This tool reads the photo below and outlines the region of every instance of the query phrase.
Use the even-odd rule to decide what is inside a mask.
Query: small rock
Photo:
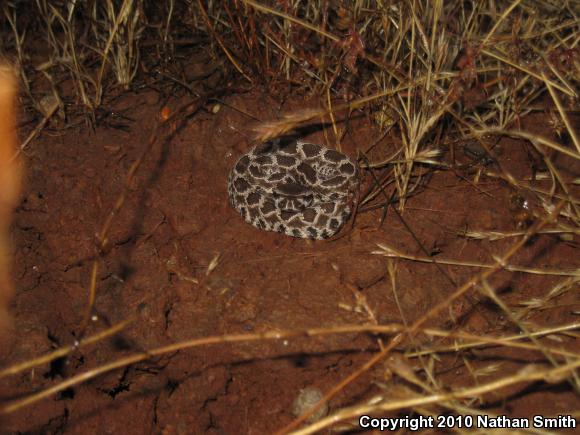
[[[322,399],[323,395],[319,389],[312,387],[306,387],[299,392],[293,403],[292,408],[293,415],[297,417],[305,413],[314,405]],[[320,419],[328,413],[328,404],[325,403],[306,419],[307,422],[311,423]]]

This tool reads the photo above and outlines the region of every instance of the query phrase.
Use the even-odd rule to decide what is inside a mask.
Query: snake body
[[[230,205],[239,212],[246,222],[262,230],[279,232],[294,237],[316,239],[324,239],[336,234],[350,216],[353,195],[358,185],[358,167],[350,158],[343,154],[319,145],[298,141],[286,141],[275,140],[260,144],[241,157],[232,169],[228,181],[228,190]]]

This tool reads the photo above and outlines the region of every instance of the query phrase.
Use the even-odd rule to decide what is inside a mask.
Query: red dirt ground
[[[226,179],[237,158],[251,147],[250,120],[230,105],[266,120],[307,103],[298,99],[283,104],[259,93],[227,97],[219,111],[198,112],[165,146],[158,145],[146,156],[109,236],[110,246],[97,273],[96,318],[88,330],[89,335],[139,313],[135,321],[116,336],[76,350],[70,357],[0,380],[4,403],[135,352],[195,338],[222,335],[337,326],[345,324],[370,324],[374,321],[360,300],[365,300],[379,324],[415,320],[457,288],[433,265],[395,259],[396,287],[387,272],[388,259],[372,253],[380,242],[409,255],[425,256],[410,233],[390,209],[382,226],[380,209],[358,215],[353,228],[345,228],[337,240],[313,242],[261,231],[245,223],[227,202]],[[325,392],[365,363],[379,348],[376,337],[363,334],[337,334],[318,337],[215,344],[168,353],[92,379],[0,419],[4,433],[161,433],[258,434],[272,432],[293,421],[292,404],[301,389],[311,385]],[[128,131],[102,126],[93,131],[78,126],[66,129],[53,124],[25,149],[27,172],[24,197],[16,213],[14,229],[16,295],[12,304],[14,323],[9,357],[0,363],[2,368],[75,342],[87,302],[96,237],[122,189],[127,172],[147,144],[161,105],[153,92],[120,97],[113,110],[135,121],[124,120]],[[493,263],[493,256],[504,253],[517,240],[475,241],[457,236],[462,230],[515,230],[522,221],[513,205],[514,191],[506,182],[484,175],[474,184],[475,167],[435,171],[424,188],[407,202],[404,218],[418,239],[435,258]],[[563,414],[578,409],[578,398],[569,385],[518,385],[484,397],[490,412],[522,417]],[[504,348],[490,348],[443,356],[434,368],[438,380],[457,388],[474,384],[473,374],[468,372],[461,358],[468,360],[473,371],[498,363],[496,370],[478,377],[484,383],[544,357],[536,353]],[[518,333],[506,316],[483,295],[474,293],[452,306],[458,322],[470,333],[492,335]],[[523,266],[562,270],[578,268],[577,239],[565,242],[554,236],[539,235],[510,261]],[[543,296],[561,277],[500,272],[490,280],[505,302],[511,306]],[[330,401],[330,411],[358,403],[403,382],[381,363]],[[580,304],[577,289],[552,300],[549,309],[533,312],[527,320],[543,328],[572,322]],[[499,141],[500,164],[517,179],[533,177],[530,146],[508,138]],[[354,157],[357,150],[365,150],[378,134],[364,119],[358,120],[343,140],[343,151]],[[476,268],[443,266],[457,286],[480,271]],[[548,135],[544,114],[537,114],[526,120],[526,126]],[[578,177],[578,167],[560,156],[555,162],[566,177]],[[375,161],[392,153],[392,138],[388,136],[371,156]],[[454,325],[447,311],[429,324],[443,328]],[[577,341],[560,336],[555,344],[577,352]],[[455,150],[456,164],[472,163],[458,144]],[[322,131],[307,139],[328,144]],[[419,369],[419,360],[410,357],[406,362]],[[208,273],[208,265],[217,257],[217,266]],[[364,187],[371,185],[371,177],[365,174]],[[450,151],[442,159],[451,164]]]

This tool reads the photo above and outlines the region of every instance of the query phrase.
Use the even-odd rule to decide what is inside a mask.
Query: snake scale
[[[241,215],[246,222],[262,230],[279,232],[293,237],[315,239],[323,239],[333,236],[350,217],[352,200],[359,183],[359,172],[357,164],[344,154],[319,145],[300,141],[277,139],[259,144],[239,159],[232,169],[228,181],[228,191],[230,203]]]

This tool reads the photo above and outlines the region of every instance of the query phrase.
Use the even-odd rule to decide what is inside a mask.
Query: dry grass
[[[559,157],[580,161],[580,143],[569,114],[577,107],[580,70],[580,7],[571,1],[557,7],[546,1],[450,1],[380,2],[370,1],[338,2],[332,10],[326,2],[260,2],[248,0],[191,3],[179,22],[175,13],[178,2],[171,1],[160,11],[154,33],[159,51],[146,62],[165,64],[167,55],[176,51],[172,30],[190,27],[212,39],[213,52],[222,58],[230,74],[251,83],[292,84],[294,92],[318,97],[321,104],[257,126],[260,141],[288,133],[309,123],[330,122],[329,141],[339,147],[353,112],[363,113],[383,130],[398,136],[398,145],[385,149],[382,158],[361,161],[362,168],[377,173],[376,184],[359,203],[367,208],[388,206],[385,190],[392,193],[403,211],[407,197],[419,188],[426,173],[433,169],[453,169],[438,159],[457,139],[474,143],[497,164],[478,174],[505,181],[515,192],[532,196],[541,206],[525,216],[534,224],[515,233],[469,231],[461,236],[490,240],[515,239],[513,245],[488,263],[437,258],[437,263],[483,270],[450,292],[451,296],[411,324],[375,325],[371,320],[377,317],[368,309],[370,325],[349,325],[327,329],[213,337],[177,343],[129,356],[75,376],[48,389],[0,406],[0,413],[8,413],[108,371],[180,349],[213,344],[359,332],[377,333],[379,350],[368,362],[325,394],[323,401],[329,400],[398,348],[405,356],[392,370],[402,383],[397,392],[385,382],[384,393],[308,425],[295,433],[310,433],[330,427],[350,428],[355,416],[398,410],[425,415],[446,412],[477,415],[484,395],[493,392],[500,398],[506,386],[534,382],[567,383],[580,395],[580,355],[558,344],[563,335],[578,340],[578,323],[542,327],[529,322],[533,313],[549,309],[551,301],[566,292],[577,292],[580,271],[535,269],[510,264],[510,260],[535,234],[579,235],[580,205],[574,193],[579,181],[562,174],[554,163]],[[27,103],[42,112],[35,84],[41,78],[49,83],[54,103],[62,109],[72,97],[91,123],[115,86],[128,90],[138,78],[139,66],[145,62],[140,43],[151,26],[146,1],[126,1],[72,2],[67,7],[49,0],[37,0],[38,25],[42,30],[47,57],[28,55],[31,43],[26,20],[11,2],[3,6],[4,18],[11,28],[12,42],[1,48],[18,66]],[[444,331],[425,328],[425,322],[446,312],[461,295],[480,292],[502,312],[520,335],[475,336],[460,330]],[[508,136],[526,141],[540,157],[545,169],[536,176],[550,182],[545,190],[513,175],[508,167],[499,164],[493,149],[499,139]],[[499,270],[557,277],[561,280],[539,298],[520,302],[518,307],[508,306],[489,281]],[[459,350],[491,346],[521,347],[537,353],[540,363],[505,372],[496,363],[474,369]],[[439,355],[454,352],[473,376],[473,386],[441,385],[433,368]],[[554,137],[544,137],[521,129],[521,119],[534,111],[549,97]],[[76,347],[91,344],[125,327],[126,322],[47,356],[2,370],[1,378],[65,355]],[[405,254],[381,244],[375,253],[396,261],[435,262],[432,257]],[[99,293],[95,280],[98,259],[95,264],[83,332]],[[113,218],[106,220],[98,238],[103,251]],[[418,346],[417,334],[441,339],[432,346]],[[308,418],[306,414],[279,432],[294,431]],[[74,85],[74,96],[63,94],[61,83],[65,79]],[[125,203],[122,196],[110,213],[113,217]],[[397,288],[396,269],[391,267],[392,288]],[[139,167],[139,159],[128,174],[128,181]],[[411,369],[410,359],[418,359],[418,368]],[[483,380],[495,372],[495,381]]]
[[[2,12],[12,31],[13,37],[12,50],[5,46],[3,55],[9,58],[19,66],[21,80],[31,105],[42,113],[41,97],[30,87],[40,80],[38,73],[50,84],[51,93],[64,111],[63,99],[74,97],[74,105],[80,105],[91,122],[95,123],[95,112],[102,104],[105,83],[109,83],[109,88],[115,83],[124,89],[128,89],[136,75],[140,59],[139,43],[145,24],[142,15],[143,1],[126,0],[119,3],[109,0],[102,2],[69,2],[65,4],[48,0],[38,0],[33,4],[5,3]],[[44,40],[40,42],[26,33],[26,28],[37,26]],[[74,94],[65,96],[62,85],[63,81],[74,85]],[[40,56],[32,58],[27,54],[33,50],[42,52]],[[30,13],[36,18],[31,19]]]

